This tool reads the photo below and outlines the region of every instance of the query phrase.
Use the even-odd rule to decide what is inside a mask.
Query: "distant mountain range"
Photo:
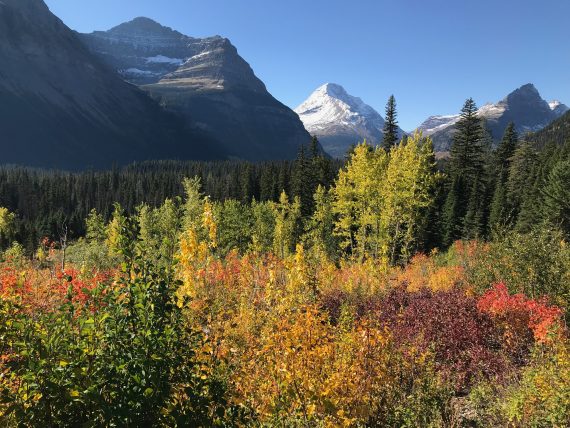
[[[295,112],[275,99],[228,39],[220,37],[192,38],[147,18],[138,18],[108,30],[84,34],[75,33],[49,11],[43,0],[0,0],[0,145],[3,163],[70,169],[101,168],[153,159],[243,159],[252,160],[293,159],[301,146],[310,143],[310,134],[318,136],[324,149],[333,157],[343,157],[351,146],[364,140],[376,145],[382,142],[383,117],[359,98],[351,95],[340,85],[329,83],[318,88]],[[528,83],[497,103],[485,105],[479,111],[496,142],[500,139],[508,123],[513,121],[521,134],[545,129],[541,135],[560,136],[567,123],[557,121],[569,108],[558,101],[545,102],[533,85]],[[430,117],[418,128],[433,138],[436,151],[449,151],[458,115]]]
[[[547,102],[540,95],[537,89],[531,84],[527,84],[512,92],[502,100],[494,104],[486,104],[479,109],[479,115],[484,119],[494,141],[499,142],[509,122],[513,122],[517,131],[521,136],[529,133],[539,131],[563,115],[569,108],[558,101]],[[417,129],[432,137],[434,144],[434,149],[439,152],[447,152],[451,146],[456,123],[459,119],[460,115],[449,115],[447,116],[432,116],[422,123]]]
[[[229,40],[218,36],[202,39],[189,37],[146,18],[137,18],[130,22],[122,24],[108,31],[79,35],[84,42],[94,54],[117,71],[128,82],[139,85],[167,110],[178,114],[219,141],[228,157],[253,160],[286,159],[295,158],[300,146],[310,143],[310,136],[295,113],[277,100],[268,92],[263,82],[257,78],[249,65],[239,54]]]
[[[364,140],[374,145],[382,143],[384,119],[378,112],[358,98],[349,94],[343,87],[337,84],[327,83],[311,94],[308,99],[295,109],[309,132],[318,137],[324,149],[334,157],[343,157],[351,146]],[[517,89],[496,104],[486,104],[479,109],[478,114],[485,120],[485,124],[495,142],[499,142],[509,122],[514,122],[517,131],[522,135],[542,130],[569,110],[567,106],[558,101],[546,102],[531,83]],[[432,138],[435,151],[444,153],[450,149],[455,131],[455,125],[460,118],[460,114],[450,115],[431,116],[416,129]],[[406,133],[400,129],[400,137]]]
[[[347,93],[343,87],[337,84],[327,83],[315,90],[305,102],[295,109],[308,131],[313,135],[317,136],[324,150],[333,157],[342,158],[352,146],[365,140],[372,145],[381,144],[383,137],[384,118],[375,110],[360,99]],[[405,134],[400,128],[400,137]]]

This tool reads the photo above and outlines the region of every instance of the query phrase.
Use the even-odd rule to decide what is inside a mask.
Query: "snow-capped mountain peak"
[[[549,106],[553,112],[559,116],[561,116],[570,110],[570,108],[566,105],[557,100],[553,100],[549,102]]]
[[[427,118],[417,129],[417,131],[421,131],[424,136],[429,136],[454,124],[459,120],[460,115],[435,115]]]
[[[351,146],[365,140],[373,145],[381,143],[383,136],[384,119],[376,110],[364,102],[361,98],[351,95],[340,85],[333,83],[326,83],[315,90],[308,99],[295,109],[308,131],[318,137],[323,147],[331,156],[342,157]],[[400,129],[400,135],[405,133]]]
[[[341,123],[348,126],[355,125],[361,120],[363,116],[378,123],[382,127],[385,121],[382,118],[374,109],[363,102],[360,98],[352,96],[340,85],[332,83],[327,83],[315,90],[311,96],[295,110],[298,113],[306,127],[311,132],[315,132],[326,128],[331,125],[337,125]]]

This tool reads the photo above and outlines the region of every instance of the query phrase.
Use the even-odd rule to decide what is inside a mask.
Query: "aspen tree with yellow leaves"
[[[343,248],[361,260],[368,258],[380,259],[391,264],[406,260],[413,255],[414,245],[425,224],[427,209],[433,202],[433,189],[438,177],[434,168],[434,158],[431,140],[416,134],[393,147],[388,153],[378,147],[374,149],[364,143],[356,147],[345,169],[341,170],[332,192],[334,196],[333,210],[337,217],[335,232],[340,237]]]

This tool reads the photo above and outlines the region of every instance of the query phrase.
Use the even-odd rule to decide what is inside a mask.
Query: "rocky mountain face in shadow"
[[[141,90],[125,81],[89,51],[75,33],[50,12],[43,0],[0,0],[0,118],[2,162],[69,169],[106,168],[114,164],[123,164],[138,160],[157,159],[212,159],[224,156],[215,140],[164,109]]]
[[[229,40],[218,36],[202,39],[189,37],[146,18],[138,18],[107,31],[81,35],[82,40],[94,54],[117,71],[128,82],[139,85],[167,110],[178,114],[218,140],[229,157],[254,160],[295,158],[300,146],[309,143],[310,137],[296,114],[273,97]]]

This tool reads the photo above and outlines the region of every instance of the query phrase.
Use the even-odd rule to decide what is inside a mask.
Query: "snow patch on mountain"
[[[421,131],[425,137],[433,134],[450,126],[455,124],[459,119],[461,115],[438,115],[436,116],[431,116],[422,123],[417,129],[417,131]]]
[[[507,108],[507,106],[504,102],[500,102],[496,104],[488,103],[482,106],[478,111],[478,116],[488,119],[497,118],[504,114]]]
[[[566,105],[557,100],[554,100],[549,102],[549,106],[553,112],[559,116],[561,116],[570,110],[570,108]]]
[[[181,65],[184,63],[184,60],[179,58],[172,58],[162,55],[158,55],[151,57],[147,57],[146,60],[147,63],[170,64]]]
[[[131,68],[124,70],[120,70],[120,73],[123,74],[142,75],[145,76],[153,76],[156,74],[149,71],[137,69],[138,68]]]

